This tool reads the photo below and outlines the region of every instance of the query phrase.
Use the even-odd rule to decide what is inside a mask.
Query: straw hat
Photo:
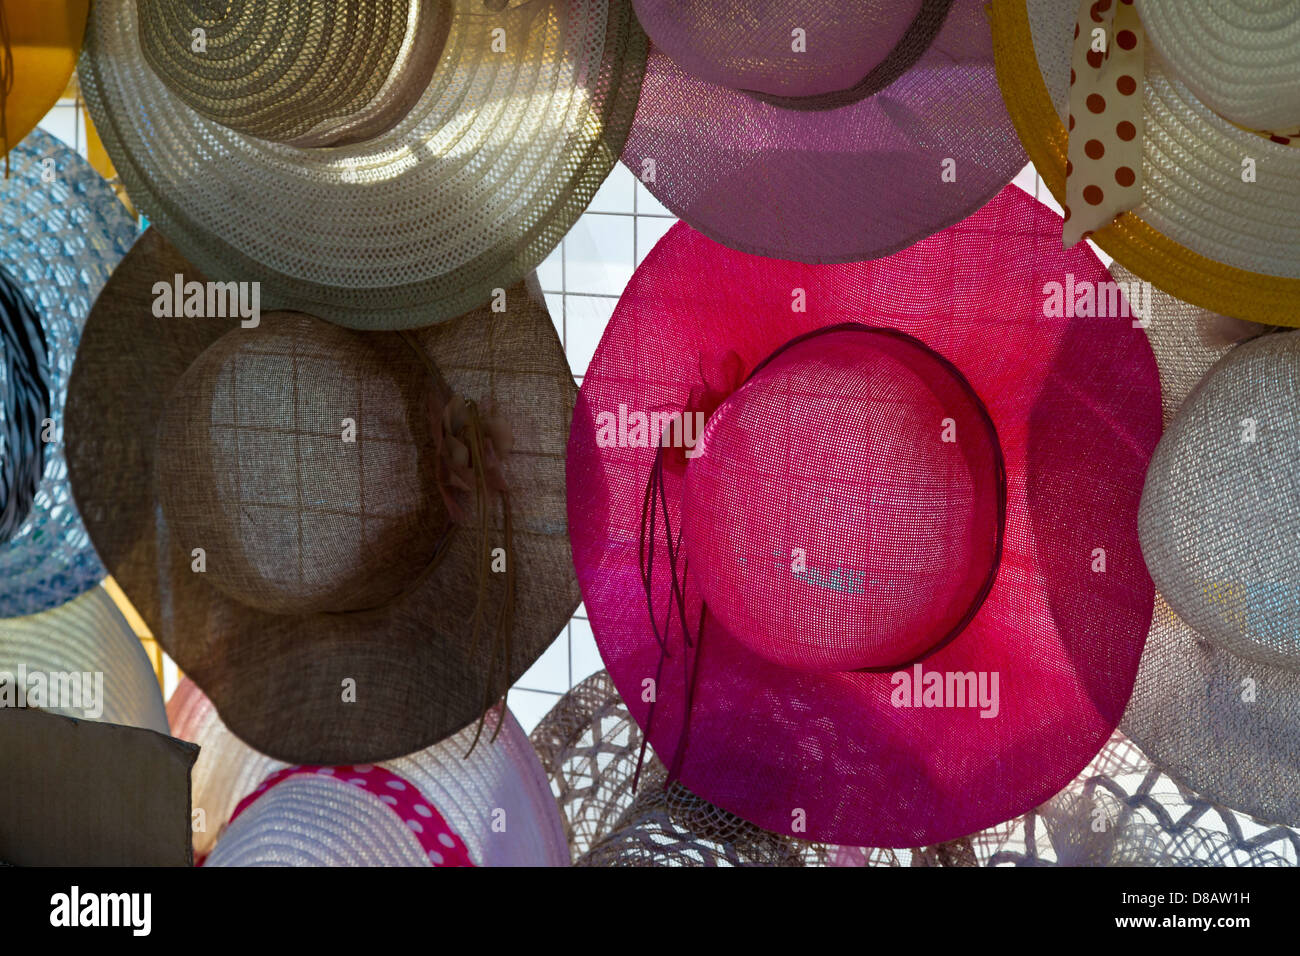
[[[1127,733],[1164,769],[1210,800],[1268,821],[1300,825],[1300,745],[1296,731],[1300,662],[1300,596],[1296,591],[1297,553],[1294,537],[1297,469],[1292,461],[1300,432],[1294,404],[1300,395],[1300,332],[1260,334],[1230,348],[1186,398],[1171,421],[1151,461],[1139,521],[1143,552],[1159,592],[1153,628],[1123,725]]]
[[[169,729],[160,688],[142,644],[103,587],[97,587],[59,607],[30,616],[0,620],[0,685],[13,680],[15,688],[37,686],[37,674],[44,691],[39,702],[24,692],[25,704],[69,716],[140,727],[166,734]],[[77,675],[79,700],[73,702],[52,694],[53,675]],[[16,703],[0,687],[0,701],[11,707]],[[101,687],[85,686],[103,676]]]
[[[162,646],[213,700],[227,726],[250,746],[290,763],[333,764],[372,762],[418,751],[475,721],[555,638],[579,603],[565,532],[563,452],[574,395],[573,378],[540,294],[520,284],[505,295],[503,313],[484,308],[418,333],[362,334],[297,313],[264,313],[257,328],[243,328],[239,319],[157,318],[153,287],[160,276],[204,280],[153,228],[130,251],[95,304],[73,371],[67,414],[70,475],[94,546]],[[133,402],[112,399],[130,389]]]
[[[283,145],[226,128],[191,107],[192,100],[225,119],[244,114],[239,95],[244,84],[267,91],[248,120],[289,136],[317,118],[302,107],[330,103],[345,111],[370,94],[316,98],[314,87],[270,86],[278,60],[253,59],[241,77],[241,63],[210,77],[210,58],[251,46],[292,41],[285,58],[315,70],[311,77],[360,76],[339,58],[366,45],[352,42],[319,50],[307,45],[316,25],[282,38],[273,23],[256,19],[246,4],[227,5],[229,16],[210,25],[218,45],[197,58],[178,49],[175,25],[202,15],[176,0],[141,5],[149,16],[175,13],[171,30],[142,23],[153,55],[147,60],[133,0],[103,0],[91,14],[79,76],[92,116],[133,201],[197,267],[217,280],[260,281],[263,307],[302,311],[342,325],[371,329],[415,328],[458,316],[521,280],[557,245],[610,171],[622,148],[639,92],[646,45],[627,0],[528,0],[497,13],[478,0],[451,0],[451,19],[431,81],[419,88],[423,70],[398,70],[390,96],[402,102],[417,87],[418,99],[392,128],[363,142],[320,150]],[[311,4],[313,18],[327,18],[339,3]],[[413,43],[426,22],[417,17],[403,41]],[[364,108],[351,118],[364,126],[372,118]]]
[[[137,11],[140,49],[149,66],[179,99],[203,116],[235,131],[294,146],[323,147],[363,142],[390,130],[407,114],[428,85],[445,43],[452,13],[450,5],[436,0],[400,0],[379,4],[357,0],[336,0],[305,4],[291,0],[236,0],[217,10],[189,0],[141,0]]]
[[[0,544],[0,617],[28,615],[57,606],[95,585],[105,573],[89,541],[68,488],[61,427],[67,382],[83,325],[95,296],[136,235],[137,228],[106,182],[81,157],[39,129],[11,151],[11,176],[0,179],[0,265],[5,287],[20,299],[21,328],[12,326],[15,347],[33,350],[24,367],[39,377],[36,367],[43,364],[48,380],[46,395],[39,395],[39,385],[9,380],[0,392],[0,430],[18,429],[22,437],[0,449],[0,469],[14,490],[3,509],[19,519]],[[45,355],[43,363],[36,357],[37,336],[30,327],[29,307],[38,317]],[[41,454],[38,484],[31,482]],[[46,418],[55,423],[47,435]]]
[[[517,722],[507,709],[499,736],[465,756],[474,736],[472,727],[427,750],[355,772],[287,774],[288,766],[246,747],[226,729],[206,696],[189,679],[182,681],[167,704],[176,735],[202,746],[193,774],[194,811],[203,810],[205,829],[194,832],[195,852],[210,866],[283,865],[447,865],[455,854],[428,821],[439,819],[473,866],[557,866],[569,862],[559,816],[537,758]],[[417,831],[395,811],[406,796],[423,801],[427,814],[410,804],[408,816],[421,826]],[[486,733],[494,732],[502,711],[493,709]],[[379,793],[362,785],[383,778]],[[387,786],[393,782],[406,782],[408,790]]]
[[[1159,383],[1151,349],[1127,312],[1055,317],[1051,284],[1098,290],[1111,278],[1086,246],[1060,250],[1060,218],[1011,187],[969,220],[884,261],[816,268],[732,252],[679,225],[667,234],[635,274],[584,377],[569,445],[569,519],[575,564],[596,640],[612,679],[674,778],[708,801],[773,832],[844,845],[903,847],[946,842],[1010,818],[1051,797],[1081,770],[1108,739],[1124,709],[1151,619],[1153,593],[1135,533],[1141,482],[1160,431]],[[633,419],[653,413],[682,423],[654,437]]]
[[[6,154],[30,134],[63,94],[73,74],[85,29],[90,0],[5,0],[0,5],[0,54],[6,60],[0,67],[0,154]]]
[[[638,15],[653,44],[636,118],[622,159],[664,205],[698,231],[738,251],[807,262],[845,262],[880,257],[910,245],[968,216],[1007,184],[1027,162],[998,92],[983,0],[866,0],[848,5],[809,0],[767,0],[758,4],[736,0],[634,0]]]
[[[0,545],[18,532],[29,512],[44,471],[44,444],[41,440],[42,427],[49,415],[50,387],[46,344],[40,318],[15,280],[0,268],[0,409],[3,413],[0,417]]]
[[[18,865],[59,866],[190,865],[189,773],[199,748],[170,737],[160,689],[144,649],[104,589],[97,587],[57,608],[31,616],[0,621],[0,785],[0,862]]]
[[[651,753],[642,754],[642,734],[605,670],[572,687],[534,729],[531,738],[555,792],[575,866],[801,866],[834,865],[842,848],[811,843],[770,833],[700,799],[678,783],[667,784],[665,766]],[[870,850],[873,865],[899,865],[892,850]]]
[[[1107,226],[1090,233],[1095,242],[1140,277],[1187,301],[1222,314],[1269,324],[1300,325],[1300,152],[1280,136],[1241,124],[1288,117],[1300,124],[1292,77],[1283,78],[1300,49],[1295,6],[1285,0],[1212,0],[1189,12],[1186,4],[1136,3],[1140,18],[1128,33],[1137,38],[1142,83],[1128,73],[1115,80],[1119,96],[1096,95],[1101,121],[1139,95],[1142,108],[1133,112],[1125,141],[1142,147],[1127,188],[1137,203]],[[994,0],[992,20],[999,79],[1008,109],[1031,159],[1058,200],[1067,205],[1066,160],[1075,161],[1066,129],[1071,93],[1073,34],[1081,7],[1075,0]],[[1090,154],[1112,163],[1111,152],[1100,139]],[[1107,209],[1113,182],[1105,183],[1106,195],[1093,196]],[[1283,112],[1261,108],[1262,100]]]

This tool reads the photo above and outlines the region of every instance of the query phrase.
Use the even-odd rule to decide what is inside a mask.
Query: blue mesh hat
[[[67,382],[84,322],[101,287],[134,240],[138,227],[109,186],[86,161],[53,137],[37,129],[11,152],[11,176],[0,180],[0,268],[26,304],[40,317],[45,347],[53,441],[44,444],[44,465],[26,516],[0,546],[0,617],[28,615],[60,605],[100,582],[105,573],[87,535],[70,493],[62,443],[62,419]],[[0,421],[9,421],[18,411],[0,408]],[[0,453],[19,452],[11,445]]]

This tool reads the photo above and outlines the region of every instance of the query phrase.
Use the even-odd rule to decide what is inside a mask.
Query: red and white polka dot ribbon
[[[1145,36],[1132,0],[1082,0],[1074,36],[1071,65],[1067,178],[1063,248],[1068,248],[1140,203],[1142,198],[1143,76]]]
[[[355,786],[368,792],[389,808],[414,835],[431,864],[436,867],[470,867],[475,866],[463,841],[452,829],[438,811],[414,785],[382,767],[371,765],[327,766],[296,766],[285,768],[274,773],[238,804],[230,818],[231,823],[268,790],[292,777],[306,775],[329,777],[344,785]]]

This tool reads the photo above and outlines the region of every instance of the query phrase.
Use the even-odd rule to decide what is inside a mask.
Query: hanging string
[[[669,765],[665,786],[675,781],[684,756],[698,670],[699,644],[703,634],[706,606],[701,602],[699,625],[693,638],[687,618],[686,598],[688,562],[681,553],[681,529],[674,536],[669,512],[664,475],[664,443],[660,443],[644,495],[640,532],[639,564],[647,608],[653,633],[661,651],[655,678],[656,693],[651,701],[632,784],[633,793],[637,790],[655,717],[658,693],[667,659],[672,656],[669,646],[675,610],[683,637],[683,667],[684,709],[682,728]],[[669,567],[668,603],[662,629],[656,619],[653,580],[660,511]]]
[[[492,560],[490,529],[490,511],[494,492],[500,502],[504,534],[505,588],[501,607],[491,631],[488,671],[484,686],[481,713],[475,735],[465,756],[469,758],[478,744],[490,710],[495,703],[506,704],[511,670],[516,584],[511,499],[502,475],[488,459],[488,425],[477,402],[462,398],[465,422],[459,434],[442,438],[456,438],[464,443],[469,453],[469,467],[472,474],[478,547],[476,600],[471,622],[470,654],[475,653],[485,627]],[[400,331],[402,338],[420,360],[437,385],[441,400],[430,419],[434,430],[446,431],[443,412],[449,400],[449,390],[432,358],[411,331]],[[403,594],[429,576],[446,555],[457,525],[452,521],[431,562]],[[490,741],[497,739],[505,720],[498,720]],[[494,453],[503,454],[505,450],[493,446]]]

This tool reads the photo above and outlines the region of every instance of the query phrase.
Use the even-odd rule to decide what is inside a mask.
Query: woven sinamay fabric
[[[617,162],[638,100],[647,44],[627,0],[525,0],[504,10],[489,9],[479,0],[455,0],[440,60],[414,106],[391,130],[362,143],[325,149],[297,148],[235,132],[195,112],[151,69],[141,50],[135,0],[102,0],[93,9],[78,74],[98,131],[133,201],[197,267],[216,280],[260,281],[263,307],[301,311],[344,325],[367,329],[416,328],[457,317],[524,278],[558,244]]]
[[[732,248],[754,254],[813,263],[846,262],[881,257],[908,246],[970,215],[1008,183],[1027,162],[998,90],[983,0],[829,3],[812,0],[768,0],[764,3],[637,0],[637,10],[653,44],[637,114],[622,160],[659,200],[696,230]]]
[[[416,333],[363,334],[298,313],[263,313],[256,328],[242,328],[239,319],[160,318],[153,311],[158,276],[203,277],[151,228],[114,273],[87,322],[70,389],[66,427],[73,486],[97,552],[165,650],[213,701],[229,729],[251,746],[294,765],[374,762],[418,751],[476,721],[562,631],[579,601],[566,531],[563,457],[575,391],[572,374],[538,288],[522,283],[506,291],[500,313],[487,306]],[[461,447],[446,423],[456,401],[473,400],[498,435],[482,495],[448,467]]]
[[[179,98],[202,115],[239,132],[297,146],[337,146],[361,142],[387,131],[404,117],[427,86],[444,45],[452,7],[442,0],[254,0],[232,0],[217,7],[205,0],[140,0],[137,7],[141,51],[150,66]]]
[[[1154,594],[1135,533],[1140,488],[1162,424],[1157,366],[1149,344],[1127,311],[1055,313],[1066,286],[1099,292],[1114,281],[1086,246],[1060,250],[1060,218],[1013,186],[965,222],[887,259],[848,265],[813,266],[735,253],[678,224],[661,240],[632,278],[585,375],[568,447],[569,518],[574,557],[593,634],[611,677],[673,777],[697,795],[768,830],[821,842],[906,848],[952,841],[1025,812],[1065,787],[1102,747],[1121,718],[1151,622]],[[619,427],[635,413],[681,414],[701,443],[667,432],[668,449]],[[889,331],[921,345],[895,349]]]
[[[227,825],[236,806],[286,765],[249,748],[227,730],[209,701],[191,680],[182,680],[166,705],[175,735],[202,746],[193,771],[193,808],[202,811],[203,828],[194,830],[195,856],[203,857],[218,848],[205,865],[430,865],[408,827],[369,793],[340,791],[337,781],[285,781],[264,798],[255,799],[233,824]],[[466,757],[476,731],[471,727],[430,748],[378,765],[418,790],[462,840],[475,866],[558,866],[569,861],[559,813],[549,794],[545,775],[526,736],[510,711],[492,710],[481,744]],[[323,774],[340,777],[344,787],[358,775]]]
[[[1152,459],[1138,519],[1143,551],[1161,598],[1123,727],[1168,772],[1211,800],[1269,821],[1300,825],[1300,642],[1300,596],[1296,547],[1297,451],[1300,446],[1300,332],[1286,331],[1261,335],[1233,346],[1195,387],[1175,415]]]
[[[40,319],[17,284],[4,270],[0,268],[0,547],[16,533],[28,514],[44,471],[44,445],[41,434],[49,414],[50,394],[46,345]]]
[[[44,442],[44,469],[31,506],[14,534],[0,546],[0,618],[33,614],[56,606],[89,589],[101,580],[105,572],[88,538],[69,489],[63,442],[64,405],[68,381],[85,319],[104,282],[139,233],[136,225],[110,187],[86,161],[53,137],[38,129],[10,152],[10,177],[0,179],[0,265],[40,318],[46,347],[52,441]],[[139,387],[134,381],[123,392]]]
[[[169,732],[161,691],[152,665],[139,639],[103,587],[97,587],[58,607],[30,616],[0,619],[0,693],[11,707],[23,705],[6,692],[18,693],[18,685],[24,685],[26,705],[70,716],[150,729],[164,734]],[[42,695],[39,701],[32,696],[32,690],[39,687]],[[14,683],[13,689],[2,686],[10,680]]]

